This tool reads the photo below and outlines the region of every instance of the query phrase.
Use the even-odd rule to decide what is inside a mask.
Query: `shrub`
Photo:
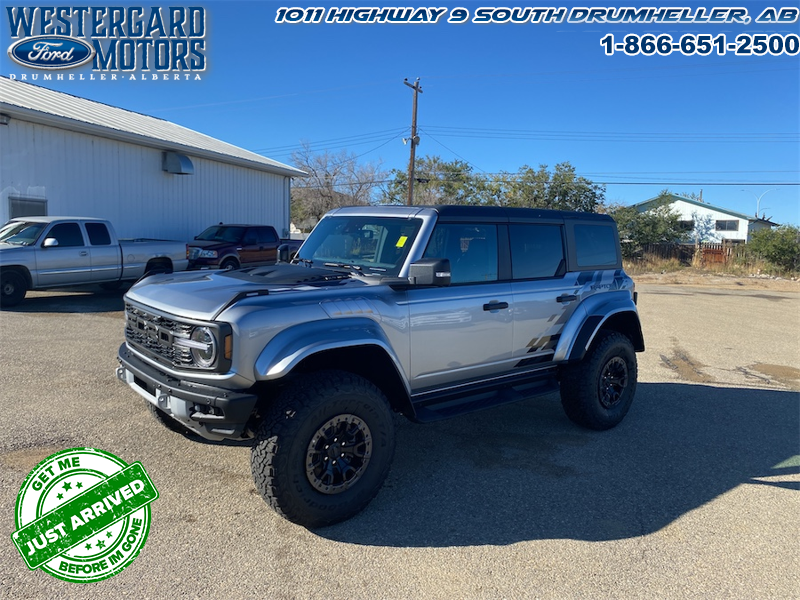
[[[766,260],[785,272],[795,272],[800,271],[800,230],[797,226],[789,225],[783,225],[774,229],[764,229],[753,233],[748,249],[761,256]]]

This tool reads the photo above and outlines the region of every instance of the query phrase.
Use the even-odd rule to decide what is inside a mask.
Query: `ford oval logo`
[[[26,38],[15,43],[9,48],[8,53],[11,58],[20,65],[40,69],[64,69],[73,68],[85,64],[93,59],[95,54],[94,48],[84,41],[70,37],[49,35]]]

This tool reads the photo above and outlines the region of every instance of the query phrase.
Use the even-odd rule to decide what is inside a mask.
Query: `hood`
[[[215,250],[230,246],[234,246],[242,244],[240,242],[220,241],[208,240],[193,240],[187,243],[189,247],[195,247],[204,249]]]
[[[24,248],[30,248],[30,245],[11,244],[3,242],[0,242],[0,251],[7,251]]]
[[[136,283],[126,294],[127,299],[168,313],[210,322],[223,310],[240,299],[253,296],[296,291],[307,291],[352,283],[364,285],[360,280],[353,279],[350,274],[343,271],[290,265],[274,265],[274,266],[250,268],[233,271],[198,272],[194,271],[151,276]]]

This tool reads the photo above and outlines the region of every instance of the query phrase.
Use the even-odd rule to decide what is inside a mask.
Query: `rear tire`
[[[23,300],[27,291],[27,282],[24,276],[20,273],[16,271],[5,271],[0,274],[0,307],[7,308],[15,306]]]
[[[172,264],[169,260],[159,259],[150,262],[146,265],[143,278],[153,275],[160,274],[172,273]]]
[[[605,430],[615,427],[624,419],[634,398],[637,382],[637,363],[634,348],[628,336],[615,332],[604,332],[600,331],[589,351],[581,362],[564,368],[561,375],[561,401],[567,417],[577,424],[593,430]]]
[[[377,494],[388,474],[394,453],[395,437],[391,410],[384,394],[370,382],[356,375],[340,371],[324,371],[305,376],[284,390],[270,408],[257,433],[251,456],[251,467],[256,487],[264,499],[281,515],[290,521],[309,528],[329,525],[348,519],[362,510]]]

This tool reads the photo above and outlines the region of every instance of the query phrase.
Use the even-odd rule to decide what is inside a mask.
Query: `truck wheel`
[[[224,260],[219,267],[223,270],[234,270],[239,268],[239,263],[234,259],[230,258]]]
[[[258,431],[251,455],[251,467],[256,487],[262,496],[277,512],[290,521],[311,528],[325,526],[345,520],[357,514],[375,497],[387,476],[394,455],[395,439],[391,410],[384,394],[370,382],[356,375],[339,371],[324,371],[309,375],[287,388],[271,406]]]
[[[159,274],[172,273],[172,262],[168,259],[155,259],[148,262],[145,267],[144,273],[142,277],[143,278],[153,275]]]
[[[145,401],[150,412],[155,419],[165,427],[170,430],[183,435],[193,435],[192,431],[177,421],[160,409],[148,401]]]
[[[613,428],[621,422],[627,413],[633,400],[637,383],[637,363],[634,348],[628,337],[616,332],[600,332],[588,353],[580,363],[567,367],[562,371],[561,382],[561,401],[567,417],[577,424],[590,429],[603,430]]]
[[[12,307],[20,303],[25,297],[27,290],[27,283],[25,277],[17,271],[6,271],[0,274],[0,307],[5,308]]]

